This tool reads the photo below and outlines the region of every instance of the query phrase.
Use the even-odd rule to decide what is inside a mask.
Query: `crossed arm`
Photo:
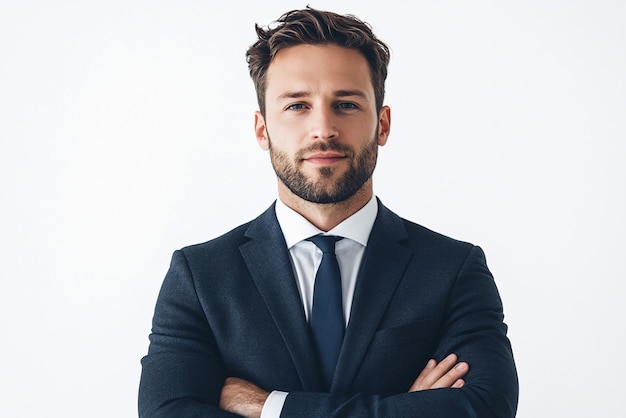
[[[516,411],[518,387],[514,363],[504,324],[500,299],[481,252],[475,249],[468,257],[446,302],[446,321],[438,338],[438,346],[428,355],[440,360],[452,352],[466,363],[458,363],[454,355],[436,364],[432,359],[413,383],[407,380],[407,392],[384,396],[367,394],[366,389],[349,395],[290,390],[280,415],[287,417],[318,416],[398,416],[487,417],[513,417]],[[268,393],[258,386],[273,390],[280,381],[285,388],[297,387],[297,380],[286,383],[293,375],[279,370],[277,375],[266,373],[246,376],[251,382],[235,379],[227,376],[245,377],[222,358],[214,332],[210,327],[190,271],[184,259],[177,252],[157,303],[149,353],[142,361],[143,368],[139,394],[140,417],[198,416],[235,417],[232,411],[245,416],[259,416]],[[230,311],[251,310],[235,299],[226,304],[213,305],[211,314],[216,324],[229,324]],[[255,351],[253,356],[245,356],[243,370],[254,370],[260,351]],[[236,342],[228,327],[219,330],[222,341],[226,335],[231,343],[223,348],[226,355]],[[259,341],[274,328],[257,329],[248,326],[248,332]],[[226,290],[220,288],[200,289],[203,293],[231,291],[236,284],[240,293],[241,283],[227,284]],[[272,370],[278,364],[264,365]],[[266,377],[266,381],[256,380],[258,376]]]
[[[222,389],[219,406],[225,410],[249,418],[260,418],[263,407],[269,393],[252,383],[238,378],[228,377]],[[457,362],[456,354],[450,354],[438,364],[434,359],[430,360],[407,392],[414,392],[431,389],[450,388],[461,388],[465,383],[463,378],[470,368],[466,362]]]

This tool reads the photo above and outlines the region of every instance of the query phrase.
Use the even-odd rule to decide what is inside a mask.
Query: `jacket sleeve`
[[[171,264],[162,286],[155,309],[148,353],[142,360],[142,371],[139,389],[139,417],[144,418],[173,417],[236,417],[218,407],[221,389],[225,380],[224,369],[215,341],[197,296],[191,273],[184,255],[181,251],[175,251]]]
[[[466,384],[462,389],[436,389],[384,397],[359,394],[349,397],[331,394],[299,392],[292,392],[287,396],[281,416],[286,418],[305,417],[425,417],[460,418],[465,417],[490,418],[506,418],[515,416],[518,397],[518,380],[510,343],[506,335],[507,327],[503,321],[503,310],[500,298],[492,276],[487,267],[483,251],[478,247],[473,247],[458,273],[447,302],[445,324],[434,357],[439,360],[451,353],[456,353],[460,361],[469,362],[470,370],[465,378]]]

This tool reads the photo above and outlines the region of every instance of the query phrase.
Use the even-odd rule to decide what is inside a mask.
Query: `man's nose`
[[[336,139],[338,133],[336,117],[332,109],[326,108],[318,108],[312,111],[311,118],[310,136],[312,140],[322,140],[326,141]]]

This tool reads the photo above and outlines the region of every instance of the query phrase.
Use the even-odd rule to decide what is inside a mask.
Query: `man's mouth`
[[[310,154],[303,158],[303,161],[308,162],[313,164],[324,165],[331,165],[336,163],[346,158],[345,154],[333,151],[324,151],[322,152],[317,152]]]

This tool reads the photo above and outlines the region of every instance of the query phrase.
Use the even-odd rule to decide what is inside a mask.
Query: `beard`
[[[378,145],[377,141],[378,131],[375,135],[358,153],[352,147],[341,145],[333,141],[316,143],[297,152],[292,161],[287,154],[280,150],[272,147],[271,140],[268,135],[269,149],[272,165],[277,176],[290,191],[299,197],[307,201],[320,204],[329,204],[342,202],[353,196],[372,176],[377,160]],[[304,156],[319,151],[335,151],[343,153],[349,160],[348,170],[336,180],[332,179],[337,168],[331,167],[322,167],[318,169],[319,179],[311,179],[301,171]]]

